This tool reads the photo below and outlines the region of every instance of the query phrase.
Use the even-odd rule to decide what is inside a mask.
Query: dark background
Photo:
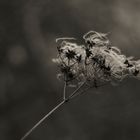
[[[95,30],[101,32],[111,32],[109,37],[113,45],[119,46],[119,47],[127,56],[134,55],[138,60],[140,52],[140,0],[54,0],[0,0],[0,140],[18,140],[41,118],[56,105],[61,101],[63,82],[58,81],[56,78],[57,68],[51,59],[55,57],[57,53],[55,39],[59,37],[75,37],[81,40],[82,36],[90,30]],[[26,140],[140,140],[140,81],[133,79],[126,79],[117,86],[113,86],[109,85],[95,90],[91,90],[85,95],[75,99],[56,112],[33,132]]]

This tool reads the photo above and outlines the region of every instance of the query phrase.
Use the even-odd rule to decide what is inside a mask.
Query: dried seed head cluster
[[[121,53],[120,49],[116,47],[112,46],[107,36],[107,34],[101,33],[94,31],[90,31],[83,36],[85,43],[84,45],[78,45],[77,43],[73,42],[74,38],[63,38],[57,39],[58,47],[57,46],[58,53],[58,57],[55,59],[53,59],[53,62],[57,63],[58,67],[59,67],[60,73],[58,74],[58,78],[67,82],[68,85],[78,85],[83,82],[87,82],[87,85],[97,87],[108,82],[121,81],[126,77],[133,77],[140,78],[140,60],[135,61],[132,57],[127,57]]]

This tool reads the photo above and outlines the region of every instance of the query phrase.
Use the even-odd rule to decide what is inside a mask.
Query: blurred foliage
[[[56,78],[56,74],[57,68],[50,60],[56,56],[56,48],[55,39],[64,36],[80,38],[82,35],[90,30],[95,30],[101,32],[111,32],[110,37],[112,43],[119,47],[128,55],[134,55],[139,59],[140,45],[140,20],[139,16],[140,8],[140,0],[73,0],[69,1],[61,0],[57,1],[53,0],[1,0],[0,3],[0,140],[17,140],[51,109],[61,100],[62,87],[63,83],[59,82]],[[139,85],[139,81],[130,79],[131,80],[126,80],[118,86],[114,87],[109,86],[95,90],[90,90],[87,94],[76,99],[69,103],[63,108],[56,112],[37,129],[32,133],[28,139],[33,140],[56,140],[95,140],[139,140],[140,136],[139,132],[140,128],[140,112],[139,108],[140,104]]]

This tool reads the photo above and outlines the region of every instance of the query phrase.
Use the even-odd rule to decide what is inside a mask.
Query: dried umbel
[[[87,33],[83,36],[83,38],[85,42],[86,43],[82,45],[78,45],[75,38],[60,38],[55,41],[58,43],[57,51],[58,49],[58,54],[57,58],[53,59],[53,62],[57,63],[60,72],[58,73],[57,77],[62,80],[64,81],[63,100],[57,105],[48,113],[37,123],[21,138],[21,140],[25,140],[32,132],[35,129],[47,118],[55,111],[61,106],[75,97],[82,94],[83,93],[90,88],[95,87],[99,87],[108,83],[121,82],[124,78],[129,77],[134,77],[139,79],[140,77],[140,60],[135,61],[132,57],[127,57],[121,53],[120,49],[116,47],[112,46],[107,36],[107,34],[95,32],[96,31],[91,31]],[[67,96],[66,95],[66,87],[68,86],[77,87],[72,93]]]
[[[103,84],[110,82],[110,83],[114,83],[114,81],[121,81],[126,77],[131,77],[140,78],[140,60],[135,61],[132,57],[127,57],[121,53],[120,49],[116,47],[112,46],[107,36],[108,34],[101,33],[93,31],[89,31],[91,32],[86,33],[83,37],[85,44],[79,45],[76,43],[74,38],[61,38],[57,40],[58,45],[57,49],[58,51],[58,55],[56,59],[53,59],[54,62],[56,62],[59,68],[60,72],[57,76],[62,80],[66,81],[67,85],[76,85],[76,86],[83,82],[92,87],[97,87]]]

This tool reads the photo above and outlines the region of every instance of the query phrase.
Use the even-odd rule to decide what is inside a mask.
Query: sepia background
[[[113,45],[118,46],[127,56],[131,55],[140,58],[140,0],[10,0],[0,0],[0,140],[18,140],[40,119],[56,105],[60,102],[62,98],[63,83],[56,79],[57,68],[53,62],[52,64],[52,58],[56,57],[57,53],[55,39],[59,37],[76,37],[77,39],[82,41],[82,36],[87,32],[91,30],[95,30],[99,32],[110,32],[109,37]],[[89,91],[84,95],[67,104],[55,113],[35,130],[26,140],[140,140],[140,81],[133,79],[127,79],[115,87],[110,85],[97,89],[93,89]],[[72,91],[72,89],[68,89],[68,93]]]

